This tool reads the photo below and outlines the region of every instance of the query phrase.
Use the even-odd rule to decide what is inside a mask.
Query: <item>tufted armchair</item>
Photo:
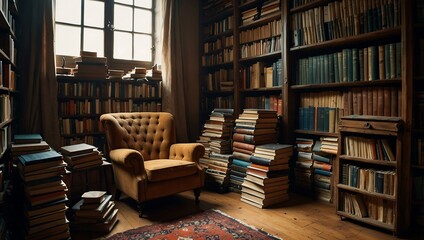
[[[109,156],[112,162],[113,171],[117,190],[115,198],[119,199],[121,191],[138,202],[139,216],[142,217],[142,203],[149,200],[158,198],[193,189],[197,205],[199,200],[200,190],[204,185],[204,171],[198,163],[200,157],[203,156],[205,150],[203,144],[193,143],[183,143],[175,144],[176,138],[174,119],[170,113],[160,112],[135,112],[133,113],[117,113],[103,114],[100,119],[104,127],[109,150]]]

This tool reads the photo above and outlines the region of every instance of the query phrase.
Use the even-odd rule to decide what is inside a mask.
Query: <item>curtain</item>
[[[20,42],[18,50],[18,66],[20,70],[20,77],[17,83],[19,93],[18,125],[18,132],[23,133],[40,133],[48,144],[57,151],[60,146],[60,141],[58,117],[57,84],[55,76],[54,34],[54,8],[52,0],[21,0],[19,5],[20,17],[19,21],[21,33],[18,37]]]
[[[178,142],[191,142],[197,139],[199,135],[199,95],[200,91],[199,84],[199,36],[198,32],[199,26],[199,1],[183,0],[179,1],[175,0],[163,0],[163,41],[162,50],[163,72],[163,110],[170,112],[174,115],[176,125]]]

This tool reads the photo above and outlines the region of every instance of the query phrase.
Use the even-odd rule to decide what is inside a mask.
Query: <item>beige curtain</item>
[[[18,120],[19,118],[18,132],[23,133],[40,133],[50,146],[57,150],[60,146],[60,140],[58,118],[57,83],[55,77],[54,40],[54,25],[53,0],[24,0],[19,2],[20,18],[20,28],[21,32],[18,36],[20,44],[18,51],[18,64],[20,71],[20,77],[18,81],[19,99]]]
[[[163,44],[162,48],[163,58],[163,77],[164,81],[163,96],[163,110],[170,112],[174,115],[176,121],[177,133],[177,142],[184,142],[196,140],[199,135],[199,67],[199,36],[198,32],[199,26],[198,10],[199,6],[199,1],[183,0],[163,0],[163,14],[164,18],[163,29]]]

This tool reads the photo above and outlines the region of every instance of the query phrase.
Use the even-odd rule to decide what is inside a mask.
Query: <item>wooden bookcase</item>
[[[162,82],[147,78],[147,80],[97,79],[91,79],[57,75],[60,128],[63,146],[84,142],[96,146],[101,150],[105,150],[106,144],[104,133],[99,119],[102,114],[113,112],[161,111]]]
[[[203,123],[214,108],[234,108],[236,117],[245,108],[276,109],[282,114],[282,71],[283,67],[282,58],[282,37],[283,30],[281,5],[279,1],[272,2],[271,12],[264,12],[254,21],[248,21],[257,13],[258,1],[248,0],[250,1],[228,0],[215,5],[212,1],[202,1],[201,14],[201,46],[201,59],[202,65],[200,73],[201,85],[201,119]],[[268,69],[268,84],[266,84],[266,69]]]
[[[397,233],[401,231],[401,223],[408,214],[402,212],[402,205],[408,204],[402,196],[402,170],[404,159],[402,159],[402,123],[400,117],[389,117],[352,115],[343,117],[340,121],[339,144],[335,174],[336,192],[336,204],[337,214],[344,218],[348,218],[388,230]]]

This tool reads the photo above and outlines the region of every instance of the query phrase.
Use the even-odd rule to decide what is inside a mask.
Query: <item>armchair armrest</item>
[[[198,163],[199,162],[199,158],[203,156],[205,152],[205,149],[203,145],[199,143],[177,143],[179,144],[175,144],[171,145],[170,150],[170,154],[169,158],[171,159],[180,160],[184,160]]]
[[[131,168],[134,172],[134,175],[138,176],[141,175],[145,175],[144,160],[144,159],[141,153],[136,150],[130,149],[113,149],[115,150],[111,150],[109,154],[111,161],[127,168]]]

